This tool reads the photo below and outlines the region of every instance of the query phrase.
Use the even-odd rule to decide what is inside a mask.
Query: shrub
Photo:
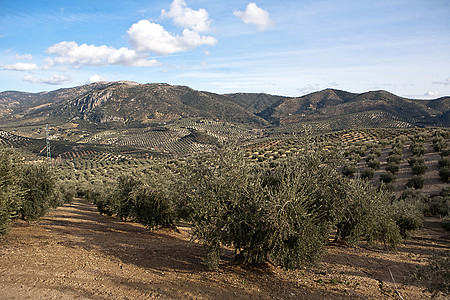
[[[376,170],[380,168],[380,161],[377,159],[372,159],[367,162],[367,165],[368,167]]]
[[[396,188],[395,184],[393,183],[395,182],[385,183],[381,182],[380,189],[381,190],[387,191],[387,192],[391,193],[395,192]]]
[[[336,239],[346,241],[352,244],[364,237],[370,245],[377,241],[382,242],[387,246],[391,248],[395,248],[401,240],[398,226],[394,222],[391,206],[391,194],[385,190],[382,189],[378,191],[369,183],[355,180],[350,183],[347,187],[347,199],[346,208],[341,216],[341,220],[337,225]]]
[[[402,156],[402,155],[395,154],[393,155],[388,156],[387,160],[385,160],[389,163],[392,162],[398,164],[401,162]]]
[[[443,181],[448,182],[449,182],[450,176],[450,167],[448,166],[443,166],[445,167],[441,167],[439,171],[439,175],[442,179]]]
[[[277,265],[290,268],[317,261],[329,237],[329,230],[338,224],[340,229],[339,238],[354,241],[364,237],[370,242],[381,241],[394,247],[399,241],[398,227],[390,216],[390,199],[387,194],[375,190],[370,184],[355,180],[349,180],[336,173],[336,163],[319,151],[299,155],[283,161],[273,168],[262,166],[256,166],[242,157],[236,149],[223,149],[194,161],[190,167],[185,193],[192,208],[192,220],[194,237],[202,241],[208,248],[207,263],[211,266],[217,266],[221,246],[226,245],[235,248],[244,262],[257,263],[269,260]]]
[[[319,157],[310,155],[296,159],[292,158],[272,170],[256,167],[243,160],[237,149],[224,149],[216,153],[212,153],[206,160],[197,160],[191,171],[188,185],[190,189],[187,194],[192,201],[194,235],[205,243],[208,249],[207,263],[211,266],[217,266],[221,245],[236,247],[245,263],[256,263],[269,260],[278,265],[295,268],[301,264],[317,261],[328,237],[328,230],[333,218],[333,208],[340,206],[334,200],[333,193],[343,193],[340,183],[340,178],[330,165],[322,165]]]
[[[450,231],[450,215],[445,216],[442,220],[442,226],[446,231]]]
[[[446,149],[448,145],[446,141],[441,137],[439,138],[437,138],[433,139],[433,148],[436,152],[440,152],[445,149]]]
[[[450,155],[450,149],[443,149],[440,154],[442,156],[440,157],[445,157]]]
[[[21,175],[21,186],[24,191],[23,200],[20,210],[21,217],[28,220],[41,218],[46,213],[49,208],[59,206],[59,195],[55,195],[56,191],[56,181],[46,165],[29,165],[23,168]]]
[[[419,202],[425,203],[427,199],[428,198],[419,191],[413,188],[408,188],[404,190],[399,198],[399,200],[412,201],[421,201]]]
[[[398,172],[399,168],[398,164],[394,162],[389,162],[386,167],[386,171],[390,172],[390,173],[394,174]]]
[[[361,176],[362,179],[370,180],[372,179],[375,173],[375,170],[371,168],[366,168],[362,171]]]
[[[407,187],[412,187],[416,189],[422,189],[424,185],[424,180],[423,176],[419,175],[415,175],[411,178],[410,178],[406,184]]]
[[[421,156],[425,154],[425,146],[421,143],[413,143],[410,148],[414,156]]]
[[[412,166],[417,163],[418,164],[425,164],[425,162],[424,158],[416,156],[414,156],[408,160],[409,165]]]
[[[429,207],[429,213],[436,216],[440,216],[443,217],[449,214],[450,210],[450,187],[446,187],[441,190],[441,191],[439,195],[431,198],[428,203]]]
[[[381,156],[381,149],[379,148],[373,148],[371,151],[372,154],[378,157]]]
[[[428,168],[426,164],[421,162],[417,162],[412,165],[412,171],[414,175],[423,175],[426,171]]]
[[[418,229],[422,227],[423,223],[423,214],[422,210],[423,204],[418,201],[399,200],[394,202],[392,206],[394,211],[393,218],[398,226],[401,234],[403,238],[409,237],[410,232]]]
[[[120,176],[116,183],[105,195],[96,200],[98,210],[102,213],[110,215],[115,215],[125,220],[128,219],[141,223],[151,228],[160,226],[169,227],[173,226],[177,217],[176,210],[172,194],[173,182],[170,181],[168,173],[163,175],[159,173],[164,171],[160,169],[158,172],[152,171],[150,175],[141,174],[139,180],[135,175]]]
[[[22,202],[23,191],[19,183],[20,166],[18,163],[18,159],[14,152],[10,150],[0,150],[0,234],[6,233],[10,220],[15,218],[19,215],[17,213],[21,206]]]
[[[357,171],[357,167],[354,165],[345,165],[342,170],[342,174],[347,177],[353,177],[354,175]]]
[[[401,156],[403,151],[404,150],[400,147],[394,147],[388,152],[389,156]]]
[[[432,198],[431,198],[428,203],[428,210],[431,215],[443,217],[449,214],[450,210],[450,197],[436,196]]]
[[[396,178],[394,174],[391,172],[387,171],[381,174],[380,175],[380,181],[384,183],[388,183],[393,182]]]
[[[378,156],[374,154],[369,154],[366,159],[366,163],[370,161],[370,160],[374,160],[378,158]]]
[[[439,165],[441,168],[444,167],[450,167],[450,158],[442,158],[438,160]]]

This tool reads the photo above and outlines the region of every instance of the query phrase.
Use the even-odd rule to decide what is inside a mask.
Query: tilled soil
[[[432,255],[450,250],[450,236],[436,224],[436,220],[428,220],[426,228],[415,234],[413,238],[407,241],[395,252],[330,244],[319,266],[290,271],[269,265],[253,266],[242,266],[233,262],[231,253],[227,253],[220,268],[216,270],[208,270],[202,263],[205,252],[201,245],[189,241],[188,228],[180,227],[179,232],[169,229],[149,230],[140,225],[100,215],[92,204],[77,198],[72,203],[51,211],[47,216],[37,223],[18,222],[8,234],[0,237],[0,299],[239,299],[422,299],[431,298],[432,294],[419,282],[413,280],[413,274],[417,267],[426,265]],[[438,294],[433,297],[446,299],[446,295]]]

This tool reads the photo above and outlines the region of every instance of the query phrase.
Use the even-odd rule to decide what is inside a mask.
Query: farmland
[[[48,229],[47,243],[62,245],[52,254],[65,256],[72,246],[76,257],[86,261],[86,256],[94,255],[99,258],[91,261],[93,269],[103,264],[106,276],[128,270],[146,287],[145,282],[162,280],[152,271],[163,269],[173,281],[179,272],[196,273],[192,278],[182,277],[181,294],[169,290],[174,287],[138,291],[136,297],[191,297],[193,292],[185,287],[191,283],[197,286],[201,295],[215,296],[238,287],[249,297],[267,295],[284,298],[299,295],[321,298],[396,297],[402,294],[414,299],[448,294],[448,284],[439,270],[446,268],[447,261],[433,257],[449,247],[446,228],[449,224],[450,131],[434,102],[417,103],[386,93],[352,94],[329,90],[298,99],[244,94],[221,96],[168,85],[137,86],[126,83],[102,85],[92,92],[89,87],[62,91],[73,95],[75,100],[42,103],[37,100],[35,108],[21,104],[20,113],[3,122],[0,138],[5,189],[2,193],[2,232],[14,229],[1,240],[11,247],[5,255],[10,266],[2,265],[2,274],[17,262],[8,254],[18,250],[14,233],[23,234],[30,252],[40,251],[32,237],[40,227],[26,226],[31,221]],[[51,267],[71,278],[67,287],[92,277],[85,273],[79,279],[75,274],[89,270],[75,262],[66,274],[57,263]],[[273,289],[259,281],[258,272],[262,272],[288,289]],[[218,281],[217,292],[207,292],[201,281],[207,277]],[[147,101],[143,94],[157,102],[150,103],[159,110],[148,113],[140,109]],[[367,110],[353,109],[343,114],[351,101],[362,101]],[[378,268],[370,261],[361,263],[374,252],[381,263]],[[173,250],[173,255],[156,265],[165,248]],[[386,278],[387,260],[399,268]],[[402,104],[411,109],[405,116],[395,113]],[[209,111],[219,99],[224,112]],[[173,107],[178,100],[185,105],[184,113]],[[59,281],[54,278],[41,286],[46,289]],[[434,276],[431,285],[423,282],[423,276]],[[421,238],[434,240],[439,247],[431,246]],[[14,290],[14,284],[2,277],[2,282]],[[403,284],[400,289],[393,284],[393,276]],[[58,231],[71,233],[68,241]],[[107,287],[101,290],[102,295],[111,295]],[[51,158],[47,157],[47,141],[50,145]],[[249,286],[244,284],[246,277],[253,278]],[[417,256],[403,255],[409,249]],[[36,190],[47,191],[42,198]],[[37,264],[30,255],[28,264]],[[339,269],[339,261],[349,261]],[[228,276],[235,283],[225,284]],[[53,296],[62,292],[52,289]],[[141,247],[146,254],[136,253]],[[368,269],[361,273],[357,266]],[[386,110],[386,103],[395,103]],[[126,293],[122,284],[119,293]],[[192,248],[183,250],[190,242]],[[431,265],[439,267],[431,272]],[[87,230],[83,234],[77,227]]]

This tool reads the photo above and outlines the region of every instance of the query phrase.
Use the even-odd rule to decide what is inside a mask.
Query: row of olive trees
[[[244,152],[237,148],[228,147],[193,159],[176,167],[156,166],[143,173],[122,177],[106,191],[94,197],[100,212],[143,223],[150,227],[173,226],[180,217],[192,223],[193,239],[202,241],[208,248],[206,263],[213,267],[218,265],[222,247],[226,246],[234,248],[244,263],[256,263],[268,261],[281,266],[294,268],[306,263],[318,261],[331,234],[335,234],[335,239],[351,243],[364,239],[369,243],[381,242],[390,247],[396,247],[402,237],[394,214],[400,210],[393,209],[391,195],[382,189],[377,189],[365,181],[349,179],[339,174],[337,159],[319,150],[306,152],[273,164],[259,164],[245,158]]]
[[[0,233],[5,233],[11,220],[21,218],[29,221],[43,216],[48,209],[62,204],[71,200],[70,194],[65,192],[58,187],[55,179],[47,167],[41,164],[23,164],[18,154],[11,150],[0,149]]]

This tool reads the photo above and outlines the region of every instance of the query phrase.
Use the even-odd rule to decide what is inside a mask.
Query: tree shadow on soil
[[[189,236],[184,229],[181,233],[168,229],[150,230],[139,224],[122,221],[116,218],[99,214],[93,205],[84,200],[76,199],[72,203],[52,212],[42,220],[41,226],[60,236],[58,244],[68,247],[78,247],[89,251],[94,250],[119,260],[125,264],[131,264],[148,270],[163,277],[166,272],[175,272],[184,278],[188,283],[170,282],[172,290],[175,283],[177,292],[171,296],[176,297],[181,292],[201,291],[200,296],[214,299],[229,299],[232,293],[241,298],[290,298],[321,299],[356,299],[358,298],[341,291],[328,291],[302,286],[297,283],[277,277],[270,269],[262,266],[245,266],[229,263],[232,259],[232,251],[226,252],[226,260],[219,270],[208,270],[203,263],[206,253],[205,249],[202,245],[189,241]],[[151,283],[136,279],[131,281],[118,274],[103,274],[102,276],[120,285],[147,290],[160,291],[162,295],[167,295],[168,283]],[[191,275],[196,276],[197,280],[190,280]],[[250,291],[246,286],[253,287]]]

